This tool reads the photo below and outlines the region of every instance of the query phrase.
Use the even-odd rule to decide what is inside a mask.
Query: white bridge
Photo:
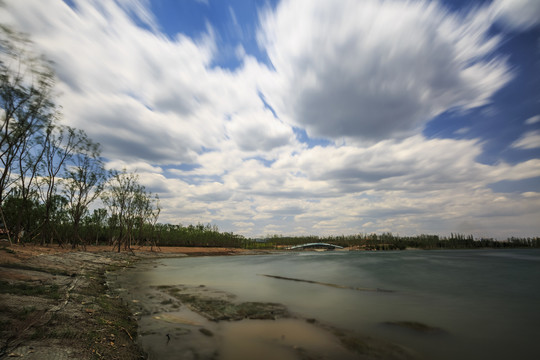
[[[330,250],[339,249],[343,249],[343,247],[337,245],[325,243],[306,243],[308,244],[304,244],[295,246],[289,248],[289,250],[310,249],[321,249]]]

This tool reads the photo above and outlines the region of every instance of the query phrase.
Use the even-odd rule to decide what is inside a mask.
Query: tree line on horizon
[[[331,236],[287,236],[275,235],[268,237],[260,242],[262,248],[280,248],[310,243],[315,243],[320,242],[332,244],[352,249],[365,250],[402,250],[410,248],[423,249],[466,249],[489,248],[540,248],[540,237],[530,237],[524,238],[512,237],[503,241],[490,238],[484,238],[476,239],[471,235],[466,235],[455,233],[451,233],[450,237],[444,236],[424,234],[412,236],[401,236],[390,233],[377,234],[373,233],[371,234],[362,234]]]

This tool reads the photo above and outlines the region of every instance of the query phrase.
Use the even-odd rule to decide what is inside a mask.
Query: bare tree
[[[1,165],[0,174],[0,213],[3,217],[2,203],[6,196],[6,192],[17,180],[21,181],[23,196],[27,195],[35,177],[36,163],[35,154],[32,149],[36,139],[50,122],[52,116],[56,111],[54,103],[51,101],[54,77],[49,63],[42,58],[36,56],[28,51],[29,41],[25,36],[15,32],[4,26],[0,26],[0,161]]]
[[[51,216],[54,204],[53,200],[57,190],[57,179],[58,175],[64,168],[66,162],[74,156],[87,139],[86,134],[81,130],[77,130],[68,126],[64,126],[52,124],[46,128],[47,137],[45,137],[46,141],[43,145],[44,147],[44,155],[41,163],[42,171],[41,183],[39,188],[44,206],[43,235],[41,239],[42,243],[48,240],[52,244],[56,228],[55,223],[51,221]]]
[[[10,188],[10,193],[17,189],[17,197],[21,199],[19,203],[20,207],[18,210],[20,216],[16,217],[15,222],[11,223],[13,233],[16,237],[18,242],[21,240],[24,229],[22,225],[23,219],[29,216],[33,202],[31,199],[35,198],[37,194],[37,180],[39,175],[40,165],[45,152],[45,147],[42,145],[48,141],[44,138],[49,134],[37,133],[32,136],[22,139],[18,157],[15,162],[14,167],[17,173],[15,181]],[[27,228],[26,231],[31,235],[31,229]]]
[[[157,245],[153,236],[153,231],[161,210],[159,204],[159,198],[156,194],[153,198],[151,193],[147,193],[144,191],[137,194],[135,208],[136,212],[135,215],[135,219],[138,232],[137,239],[139,245],[143,245],[149,242],[152,248]],[[147,229],[149,234],[144,234]]]
[[[67,166],[64,178],[63,191],[69,202],[69,212],[72,222],[74,235],[72,244],[73,248],[77,247],[81,242],[83,246],[87,245],[82,240],[79,233],[79,228],[82,217],[87,213],[89,204],[95,200],[101,193],[108,178],[108,173],[104,168],[103,162],[100,157],[100,148],[99,144],[93,142],[85,135],[81,139],[78,150],[71,159],[71,164]]]
[[[126,250],[131,249],[131,245],[133,238],[133,233],[135,225],[143,223],[151,219],[153,212],[159,210],[153,210],[155,201],[155,209],[158,209],[157,200],[151,200],[151,195],[146,191],[145,187],[139,184],[137,174],[129,173],[125,171],[117,173],[112,177],[107,190],[102,198],[104,202],[109,208],[111,214],[111,218],[116,218],[118,222],[119,233],[116,245],[119,253],[123,244]],[[157,214],[155,216],[157,221]]]

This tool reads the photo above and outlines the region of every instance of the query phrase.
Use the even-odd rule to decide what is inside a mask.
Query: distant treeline
[[[488,238],[474,239],[473,235],[452,234],[448,237],[433,235],[400,236],[389,233],[381,234],[364,234],[321,237],[317,236],[283,236],[275,235],[261,241],[258,247],[273,248],[278,248],[286,246],[303,244],[308,243],[321,242],[338,245],[344,247],[368,250],[403,250],[407,248],[430,249],[464,249],[487,248],[540,248],[540,237],[528,238],[521,238],[513,237],[503,241]]]
[[[408,248],[427,249],[466,249],[489,248],[540,248],[540,237],[526,238],[511,237],[505,240],[485,239],[487,238],[475,239],[472,235],[452,234],[448,237],[436,235],[399,236],[390,233],[376,234],[364,234],[333,236],[287,236],[275,235],[262,239],[247,238],[240,234],[220,231],[216,225],[199,223],[195,225],[165,224],[148,221],[136,217],[129,231],[129,246],[143,246],[220,247],[254,249],[281,249],[300,244],[319,242],[334,244],[350,249],[365,250],[403,250]],[[125,235],[125,227],[121,226],[118,214],[109,214],[107,209],[100,208],[82,218],[78,231],[78,244],[83,245],[101,245],[118,246],[118,239]],[[54,244],[73,244],[73,225],[67,213],[62,212],[61,207],[54,212],[55,233]],[[26,214],[25,223],[30,230],[32,221],[37,226],[44,205],[37,202],[30,207],[37,213],[33,216],[31,212]],[[23,243],[43,243],[41,237],[25,237],[19,241]],[[5,215],[9,218],[18,216],[16,212],[7,211]],[[0,230],[0,238],[6,238],[6,234]]]
[[[187,226],[166,224],[157,224],[155,228],[155,237],[156,243],[160,246],[176,246],[199,247],[220,247],[243,248],[251,248],[252,240],[248,239],[241,235],[230,232],[220,232],[217,226],[209,224],[206,225],[200,224]]]

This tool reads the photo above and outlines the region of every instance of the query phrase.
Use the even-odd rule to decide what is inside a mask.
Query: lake
[[[181,285],[222,291],[234,295],[235,301],[273,302],[282,304],[301,319],[315,319],[320,323],[349,332],[362,334],[410,349],[421,359],[537,359],[539,352],[537,343],[540,333],[540,250],[450,250],[432,251],[405,251],[369,252],[340,251],[283,253],[268,255],[176,258],[141,264],[119,275],[115,281],[127,300],[138,304],[154,300],[154,308],[146,311],[140,318],[141,342],[152,358],[211,358],[228,359],[249,358],[255,354],[265,353],[267,359],[302,358],[296,353],[287,352],[287,346],[321,347],[315,351],[323,358],[346,358],[337,344],[318,329],[310,328],[305,321],[285,320],[280,322],[267,320],[213,323],[183,307],[167,310],[155,305],[156,293],[148,290],[153,287]],[[174,310],[181,321],[167,321],[163,313]],[[212,330],[212,336],[208,338],[194,330],[198,327],[205,327]],[[173,341],[164,336],[174,332]],[[309,282],[292,281],[285,278],[313,281]],[[273,343],[284,341],[279,347]]]

